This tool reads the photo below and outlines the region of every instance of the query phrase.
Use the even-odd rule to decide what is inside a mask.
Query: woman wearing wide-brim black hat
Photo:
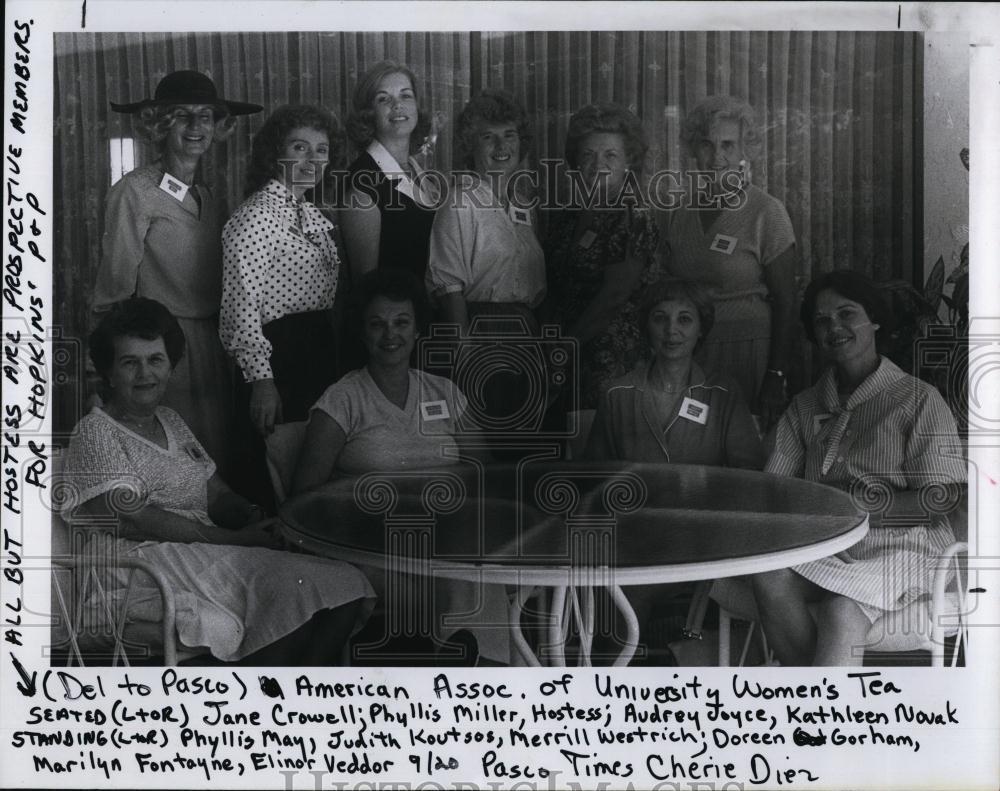
[[[201,104],[211,106],[217,110],[222,110],[222,117],[254,114],[263,110],[262,105],[225,99],[219,95],[212,79],[198,71],[188,70],[179,70],[166,75],[158,84],[153,97],[130,103],[110,103],[113,110],[122,113],[136,113],[148,108],[165,107],[181,104]]]
[[[213,458],[225,469],[231,452],[232,381],[230,364],[218,336],[217,318],[220,307],[222,280],[221,232],[227,217],[225,202],[197,179],[199,163],[213,143],[231,134],[238,116],[261,112],[262,106],[222,97],[209,77],[195,70],[172,71],[160,80],[152,97],[133,102],[111,103],[113,111],[132,114],[139,132],[157,151],[156,161],[128,173],[112,187],[107,199],[102,252],[94,293],[94,310],[100,314],[118,301],[135,295],[161,301],[180,321],[187,341],[188,353],[175,371],[163,403],[178,411]]]

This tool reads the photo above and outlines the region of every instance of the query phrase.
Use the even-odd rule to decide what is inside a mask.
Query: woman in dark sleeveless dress
[[[419,108],[415,77],[406,66],[390,61],[383,61],[370,68],[360,79],[354,93],[352,111],[347,123],[348,136],[361,153],[350,167],[345,197],[346,209],[342,214],[344,238],[352,276],[356,280],[366,272],[376,268],[394,267],[408,269],[423,283],[427,265],[429,241],[434,215],[432,207],[437,196],[430,194],[420,167],[411,155],[427,134],[430,125]]]

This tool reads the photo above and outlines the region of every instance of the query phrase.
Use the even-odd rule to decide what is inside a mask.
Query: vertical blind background
[[[920,33],[816,32],[639,32],[273,33],[211,34],[76,33],[55,35],[55,315],[74,365],[62,378],[76,380],[88,321],[89,299],[101,251],[105,199],[111,181],[109,140],[135,136],[130,117],[110,111],[109,101],[133,101],[152,95],[158,81],[172,70],[193,68],[210,75],[224,96],[273,108],[284,103],[322,104],[344,121],[358,75],[375,62],[389,57],[409,65],[416,75],[422,105],[445,120],[437,149],[436,166],[445,171],[452,162],[452,123],[469,97],[486,86],[508,89],[523,103],[533,122],[535,158],[561,157],[570,114],[592,101],[614,101],[629,106],[643,120],[651,146],[646,169],[686,167],[677,136],[685,111],[710,94],[731,94],[748,100],[756,109],[766,142],[753,168],[754,182],[786,204],[798,239],[800,285],[819,272],[850,266],[879,280],[902,278],[922,285],[922,43]],[[234,134],[205,157],[204,178],[235,207],[241,202],[251,138],[266,114],[241,119]],[[82,403],[82,387],[62,387],[56,405],[56,431],[65,431],[77,421]]]

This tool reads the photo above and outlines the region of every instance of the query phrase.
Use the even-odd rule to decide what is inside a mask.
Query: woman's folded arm
[[[208,514],[215,524],[231,529],[237,529],[264,518],[266,514],[260,507],[233,491],[222,479],[218,474],[213,474],[207,483]]]
[[[269,521],[259,522],[239,530],[232,530],[203,523],[153,505],[147,505],[134,511],[128,511],[114,505],[115,500],[120,499],[113,491],[94,498],[76,508],[75,516],[115,517],[120,528],[120,537],[136,541],[157,541],[179,543],[200,543],[274,547],[279,545],[277,539],[267,531]],[[126,492],[122,497],[131,497],[132,492]]]

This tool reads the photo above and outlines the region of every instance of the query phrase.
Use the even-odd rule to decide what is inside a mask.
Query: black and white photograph
[[[977,4],[479,3],[101,2],[14,3],[6,12],[5,103],[3,640],[0,787],[304,788],[992,788],[999,781],[996,577],[1000,319],[995,272],[1000,13]]]

